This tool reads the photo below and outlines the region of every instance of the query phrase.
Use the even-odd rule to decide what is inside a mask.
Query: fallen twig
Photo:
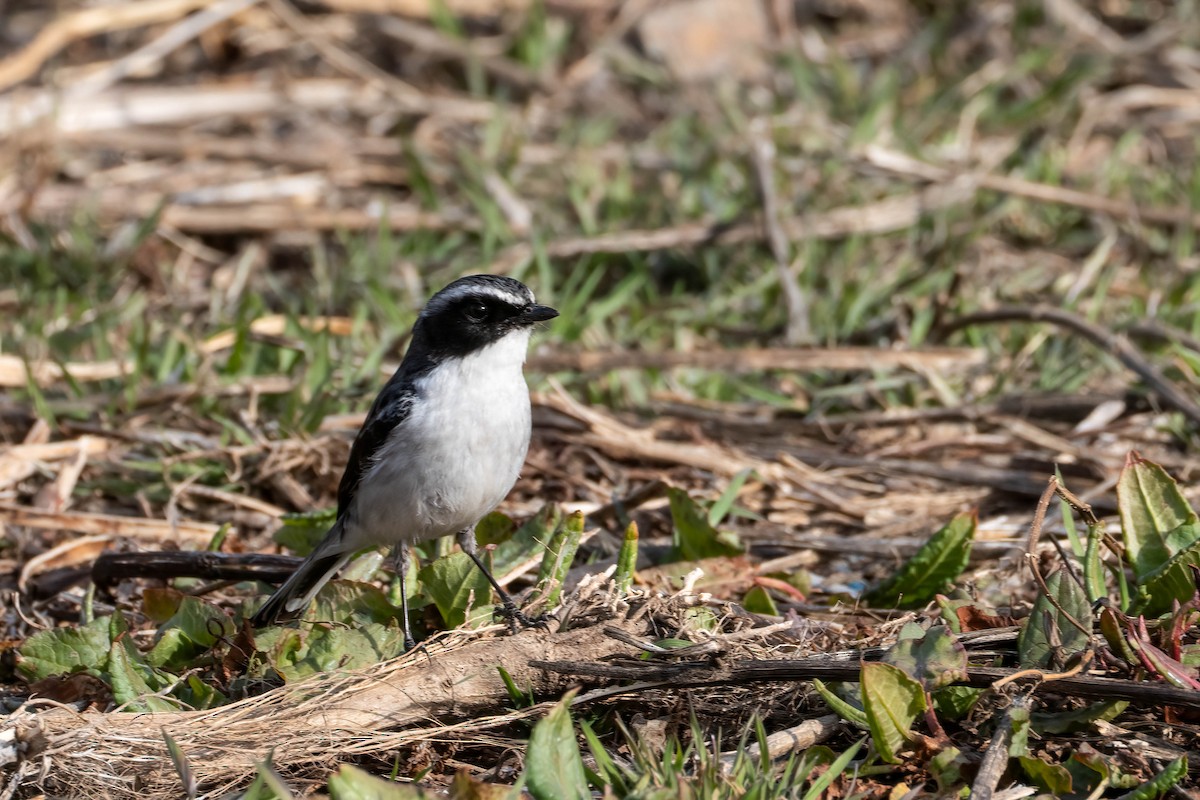
[[[1140,377],[1169,405],[1182,413],[1196,425],[1200,425],[1200,405],[1170,381],[1153,365],[1123,336],[1107,330],[1068,310],[1047,306],[1003,306],[995,309],[973,313],[949,322],[943,329],[943,334],[974,325],[1009,322],[1047,322],[1077,333],[1101,349],[1117,358],[1121,363]]]

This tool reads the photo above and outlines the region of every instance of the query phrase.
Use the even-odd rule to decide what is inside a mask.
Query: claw
[[[537,627],[548,630],[548,620],[552,617],[548,614],[544,613],[532,618],[525,614],[512,603],[507,602],[496,608],[495,614],[503,618],[508,624],[510,632],[514,634],[518,632],[518,624],[526,629]]]

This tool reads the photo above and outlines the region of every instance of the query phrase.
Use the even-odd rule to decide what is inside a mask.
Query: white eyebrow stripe
[[[533,302],[532,291],[528,298],[519,296],[511,292],[495,286],[483,284],[468,284],[454,287],[448,291],[444,290],[441,294],[440,300],[448,304],[465,297],[483,295],[488,296],[515,306],[523,306],[527,302]]]

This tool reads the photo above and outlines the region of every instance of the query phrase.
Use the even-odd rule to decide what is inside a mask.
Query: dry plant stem
[[[883,234],[907,229],[918,223],[925,216],[957,205],[969,199],[973,193],[969,185],[954,182],[932,186],[914,194],[893,197],[859,206],[849,206],[779,221],[784,234],[793,242],[809,239],[834,239],[857,234]],[[763,240],[763,226],[757,222],[743,223],[701,222],[654,230],[632,230],[594,236],[558,240],[545,245],[545,254],[552,258],[570,258],[593,253],[617,253],[633,251],[647,251],[703,245],[727,245]],[[536,255],[532,244],[520,244],[509,248],[487,271],[505,273]]]
[[[846,725],[839,716],[830,714],[814,719],[806,720],[798,725],[769,735],[766,742],[769,756],[774,760],[805,750],[827,739]],[[737,750],[720,754],[720,767],[723,772],[728,773],[741,756]],[[756,763],[760,757],[760,745],[754,742],[745,748],[744,757]]]
[[[652,662],[631,666],[575,661],[553,662],[536,660],[531,666],[561,674],[613,680],[632,680],[652,682],[655,687],[688,688],[743,685],[764,682],[812,680],[858,681],[861,671],[858,660],[833,659],[824,656],[803,659],[755,660],[750,659],[736,660],[715,666],[709,662],[664,664]],[[1180,689],[1166,684],[1089,676],[1060,677],[1049,683],[1040,682],[1048,674],[1037,672],[1036,690],[1089,699],[1120,699],[1146,706],[1170,705],[1191,709],[1200,709],[1200,693],[1190,689]],[[955,684],[990,689],[996,682],[1016,675],[1016,670],[997,668],[968,667],[966,680]]]
[[[46,61],[72,42],[102,33],[150,25],[174,19],[210,4],[211,0],[148,0],[144,2],[128,3],[88,8],[55,18],[24,48],[0,62],[0,92],[34,75]]]
[[[79,512],[52,512],[6,503],[0,503],[0,523],[50,530],[67,530],[92,535],[106,535],[123,536],[142,541],[164,542],[177,540],[194,545],[207,543],[218,530],[219,526],[207,523],[184,520],[175,521]]]
[[[877,146],[869,146],[864,151],[864,158],[872,165],[897,173],[940,184],[954,179],[971,187],[971,196],[981,189],[990,190],[1034,200],[1076,207],[1107,215],[1117,219],[1146,223],[1200,227],[1200,215],[1188,208],[1143,208],[1131,203],[1058,186],[1030,181],[1010,176],[981,173],[957,173],[948,168],[915,159],[905,154]],[[1189,102],[1194,101],[1194,93],[1185,92]]]
[[[1184,414],[1193,424],[1200,425],[1200,405],[1170,381],[1137,350],[1125,337],[1106,330],[1067,310],[1046,306],[1002,307],[965,316],[949,323],[946,332],[974,325],[1008,322],[1048,322],[1075,332],[1118,359],[1122,364],[1140,377],[1169,405]]]
[[[1011,740],[1013,711],[1017,709],[1027,709],[1029,705],[1029,697],[1023,696],[1014,700],[1012,706],[997,720],[995,731],[982,761],[976,778],[971,789],[971,800],[992,800],[999,782],[1008,766],[1009,758],[1008,747]]]
[[[739,372],[770,370],[871,370],[891,367],[896,368],[944,370],[963,369],[983,364],[985,353],[980,349],[935,347],[906,350],[865,347],[814,348],[749,348],[722,350],[648,352],[635,350],[600,352],[557,352],[530,358],[530,369],[545,372],[568,371],[590,373],[603,373],[618,369],[665,369],[684,367]]]
[[[122,580],[133,578],[170,578],[187,577],[211,580],[253,580],[279,584],[289,577],[304,559],[294,556],[248,553],[224,553],[204,551],[180,551],[176,552],[107,552],[100,555],[92,565],[92,580],[99,587],[108,587]]]
[[[482,717],[506,707],[508,694],[496,668],[503,665],[520,687],[532,687],[537,694],[556,694],[562,682],[529,664],[537,658],[585,657],[599,659],[629,651],[623,644],[585,628],[557,634],[534,628],[501,638],[478,638],[456,648],[446,645],[465,634],[450,634],[408,655],[352,673],[328,673],[211,711],[145,714],[77,713],[63,709],[13,714],[0,722],[0,730],[13,727],[28,749],[27,760],[48,759],[53,768],[46,788],[71,786],[72,795],[122,798],[175,796],[179,784],[160,733],[167,730],[190,760],[199,783],[208,791],[232,788],[251,775],[256,764],[274,747],[273,764],[288,769],[326,765],[347,755],[385,752],[429,733],[398,731],[405,726],[429,727],[429,721],[468,718],[475,727],[488,721]],[[630,623],[632,631],[642,632],[641,625]]]
[[[763,218],[766,229],[768,243],[775,261],[776,272],[787,307],[787,322],[786,340],[789,345],[805,343],[811,340],[808,302],[790,266],[789,244],[780,224],[780,209],[774,182],[775,145],[770,138],[770,130],[767,123],[760,119],[750,125],[751,149],[759,191],[763,206]]]

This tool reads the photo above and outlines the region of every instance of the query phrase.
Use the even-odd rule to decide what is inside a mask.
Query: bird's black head
[[[521,282],[507,277],[488,275],[476,275],[457,279],[433,296],[422,311],[413,330],[410,351],[417,350],[433,358],[464,356],[498,341],[516,331],[526,330],[536,323],[552,319],[559,314],[554,308],[536,304],[533,292]]]

